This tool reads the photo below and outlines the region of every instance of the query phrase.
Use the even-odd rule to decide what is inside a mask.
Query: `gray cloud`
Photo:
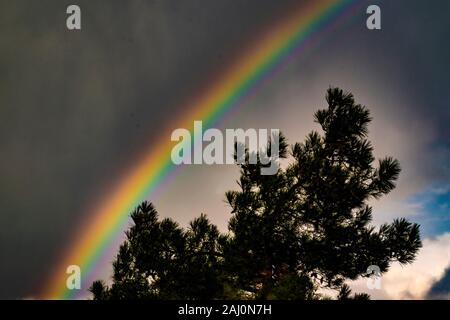
[[[122,2],[80,0],[83,28],[81,32],[68,32],[65,28],[65,8],[72,2],[55,0],[30,1],[20,0],[12,1],[0,0],[0,283],[0,298],[20,298],[36,292],[78,225],[90,219],[82,214],[96,199],[105,194],[138,154],[151,148],[160,137],[161,129],[186,111],[184,101],[210,81],[209,77],[238,56],[242,45],[297,1],[248,0],[234,1],[150,1],[138,0]],[[352,23],[336,32],[311,54],[299,58],[224,124],[230,127],[276,127],[286,132],[290,142],[300,141],[312,127],[312,112],[323,105],[323,93],[329,85],[338,85],[355,92],[358,99],[372,108],[375,117],[373,133],[380,153],[394,153],[404,165],[402,196],[449,174],[449,101],[445,94],[448,87],[448,57],[450,53],[448,21],[449,1],[436,1],[431,5],[422,1],[379,1],[383,10],[383,31],[370,34],[365,28],[364,13],[357,15]],[[224,229],[230,213],[223,201],[223,192],[233,187],[237,171],[232,167],[189,167],[182,170],[161,193],[156,204],[162,215],[171,216],[184,223],[203,211]],[[197,184],[191,187],[194,176]],[[174,193],[179,200],[173,201]]]
[[[443,276],[433,284],[427,293],[426,298],[429,299],[442,299],[446,300],[450,299],[450,267],[448,267],[445,271]]]

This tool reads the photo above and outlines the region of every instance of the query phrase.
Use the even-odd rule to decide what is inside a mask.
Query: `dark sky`
[[[82,31],[69,32],[65,27],[66,7],[74,2],[55,0],[27,1],[0,1],[0,298],[24,298],[35,294],[68,241],[75,226],[90,218],[82,214],[100,195],[105,194],[138,153],[153,146],[160,137],[158,133],[177,115],[186,111],[183,102],[200,89],[219,70],[239,57],[239,49],[272,23],[291,10],[297,1],[248,0],[130,1],[75,1],[82,9]],[[287,131],[288,138],[300,140],[312,127],[312,112],[322,106],[324,91],[331,85],[338,85],[353,92],[373,109],[375,146],[382,152],[394,152],[404,167],[404,182],[385,208],[380,207],[381,216],[391,218],[402,213],[383,213],[386,208],[404,208],[419,199],[428,198],[433,188],[448,187],[450,148],[450,99],[448,95],[450,67],[450,44],[449,1],[372,1],[382,7],[382,30],[373,32],[365,28],[365,12],[361,11],[346,24],[332,33],[308,55],[299,58],[251,100],[227,125],[274,127]],[[223,192],[235,184],[229,175],[236,175],[234,168],[188,168],[178,175],[155,202],[162,215],[174,217],[184,223],[204,209],[223,228],[228,217],[223,202]],[[427,227],[427,237],[436,237],[450,232],[448,207],[438,214],[449,225],[438,230],[431,218],[436,211],[428,203],[413,216]],[[193,177],[204,185],[189,192],[177,203],[172,203],[170,195],[184,193]],[[449,202],[449,191],[433,199],[438,208]]]

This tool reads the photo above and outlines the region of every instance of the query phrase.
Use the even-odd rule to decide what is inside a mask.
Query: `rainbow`
[[[184,109],[188,111],[169,127],[166,132],[162,132],[160,141],[148,149],[148,153],[141,156],[112,189],[110,193],[89,212],[91,218],[75,237],[74,241],[51,274],[41,295],[42,299],[74,299],[80,292],[85,295],[85,290],[67,290],[66,285],[66,267],[74,264],[80,266],[86,284],[98,276],[100,269],[105,270],[105,253],[123,232],[129,222],[129,213],[143,200],[152,196],[174,168],[170,157],[173,144],[170,140],[171,131],[175,128],[192,128],[194,120],[202,120],[204,128],[213,126],[228,112],[258,88],[262,82],[272,76],[309,45],[316,36],[327,30],[333,30],[339,21],[348,16],[357,8],[361,1],[353,0],[303,0],[296,10],[291,10],[288,15],[262,32],[260,37],[251,43],[234,63],[221,73],[208,87],[204,88],[200,94],[190,101]]]

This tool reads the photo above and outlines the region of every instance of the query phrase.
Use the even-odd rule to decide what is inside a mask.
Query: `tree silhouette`
[[[371,226],[372,210],[368,203],[372,199],[377,199],[393,190],[401,169],[398,161],[390,157],[379,160],[375,168],[372,146],[367,138],[371,118],[368,108],[355,103],[353,95],[336,88],[329,88],[326,97],[328,108],[315,112],[314,119],[322,128],[323,134],[313,131],[307,136],[305,141],[289,147],[284,136],[279,136],[279,157],[289,163],[272,175],[260,175],[261,163],[253,164],[246,162],[240,165],[239,191],[230,191],[225,194],[232,214],[229,224],[229,232],[224,236],[202,215],[191,223],[186,231],[170,219],[158,220],[157,213],[151,204],[144,202],[131,214],[134,224],[126,234],[128,239],[121,246],[114,264],[114,274],[110,288],[100,281],[94,282],[91,288],[94,299],[317,299],[328,298],[319,292],[324,288],[336,290],[338,299],[368,299],[368,294],[352,294],[344,281],[373,276],[366,273],[369,266],[376,265],[384,274],[392,262],[407,264],[412,262],[421,246],[419,226],[404,219],[397,219],[378,228]]]

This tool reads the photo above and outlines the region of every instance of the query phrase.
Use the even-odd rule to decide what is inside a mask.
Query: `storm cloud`
[[[138,155],[152,148],[160,138],[160,132],[172,123],[173,117],[186,112],[186,102],[215,77],[220,70],[238,57],[241,48],[274,21],[290,10],[297,1],[248,0],[226,1],[191,0],[76,1],[82,9],[82,31],[71,31],[65,29],[66,7],[73,2],[54,0],[30,1],[0,1],[0,283],[0,298],[21,298],[34,295],[42,285],[53,265],[71,240],[76,227],[90,221],[84,212],[98,199],[105,195]],[[316,127],[312,120],[313,111],[324,106],[324,91],[331,85],[352,91],[359,102],[368,106],[374,117],[371,132],[377,155],[390,154],[400,159],[403,169],[397,190],[377,207],[378,222],[404,215],[426,220],[430,218],[429,211],[411,207],[411,198],[432,186],[439,186],[448,181],[450,170],[450,100],[447,94],[449,83],[450,30],[448,23],[449,1],[441,0],[431,4],[424,1],[376,1],[382,8],[383,30],[374,32],[366,30],[364,10],[331,33],[308,54],[299,57],[222,124],[231,127],[280,128],[292,143],[302,140],[305,134]],[[224,230],[230,211],[223,202],[225,191],[234,188],[238,172],[234,167],[183,167],[154,201],[160,213],[184,223],[204,211]],[[438,283],[448,283],[448,274],[435,284],[440,291]]]

